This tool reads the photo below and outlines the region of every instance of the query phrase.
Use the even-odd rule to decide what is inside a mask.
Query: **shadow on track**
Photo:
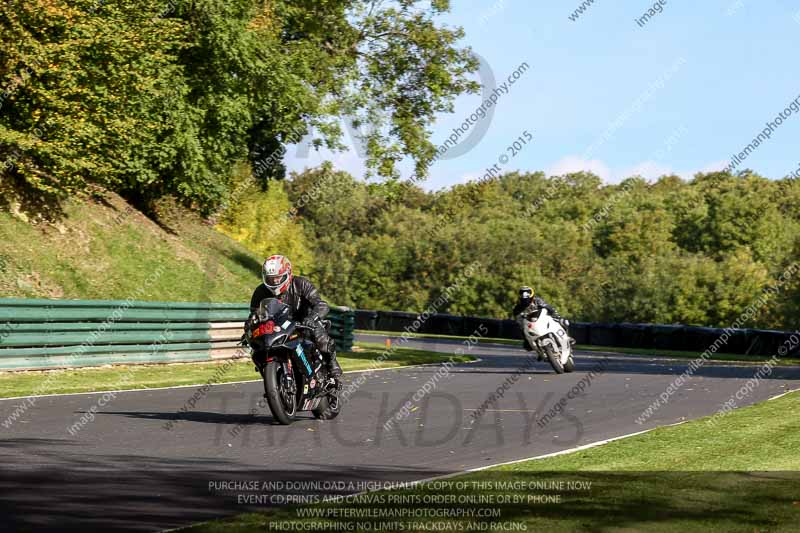
[[[182,413],[173,411],[169,412],[147,412],[125,411],[104,411],[94,414],[99,417],[108,415],[150,420],[179,421],[197,422],[218,425],[281,425],[270,415],[231,414],[222,412],[193,411]],[[302,420],[307,417],[299,416],[297,421]],[[308,419],[314,419],[309,416]]]
[[[321,466],[325,461],[294,470],[256,469],[244,470],[233,462],[222,460],[168,460],[156,457],[121,455],[105,455],[80,458],[69,442],[63,441],[70,449],[60,453],[58,459],[70,463],[68,468],[50,464],[30,465],[16,469],[4,469],[0,474],[0,515],[3,519],[3,531],[150,531],[176,527],[245,512],[264,511],[277,505],[268,503],[272,496],[302,493],[323,495],[352,493],[358,491],[338,490],[283,490],[274,488],[281,482],[377,483],[386,480],[409,480],[449,473],[445,471],[404,469],[392,466],[373,465],[337,467]],[[230,489],[230,482],[271,483],[269,490]],[[2,441],[5,447],[17,446],[32,447],[35,439],[21,439],[17,441]],[[267,499],[251,504],[241,502],[238,495],[257,495]]]

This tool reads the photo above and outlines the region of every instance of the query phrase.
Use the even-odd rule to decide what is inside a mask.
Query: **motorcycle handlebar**
[[[299,323],[294,324],[296,329],[304,329],[312,331],[316,328]],[[266,320],[260,320],[260,319],[254,322],[249,322],[247,325],[248,330],[252,330],[256,324],[264,322]],[[241,337],[243,342],[246,338],[246,333]]]

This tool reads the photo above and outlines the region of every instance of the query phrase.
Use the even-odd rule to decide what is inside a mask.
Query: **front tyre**
[[[543,348],[550,363],[554,370],[558,374],[562,374],[565,372],[565,368],[562,364],[558,353],[553,349],[552,345],[548,343],[549,344],[545,344]]]
[[[273,415],[278,422],[284,425],[289,425],[295,418],[297,410],[296,393],[290,385],[289,377],[285,375],[284,366],[277,362],[274,361],[267,363],[264,373],[265,388],[268,404]]]

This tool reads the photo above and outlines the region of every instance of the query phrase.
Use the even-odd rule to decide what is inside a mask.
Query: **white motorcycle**
[[[531,306],[518,318],[527,342],[538,352],[540,361],[546,357],[557,374],[573,372],[575,368],[571,339],[563,326],[551,316],[547,309],[543,307]]]

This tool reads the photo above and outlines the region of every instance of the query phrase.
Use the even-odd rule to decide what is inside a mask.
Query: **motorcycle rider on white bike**
[[[519,288],[519,299],[512,312],[514,318],[523,330],[523,347],[528,351],[534,351],[535,349],[528,341],[524,333],[525,320],[524,315],[530,309],[534,309],[543,308],[547,310],[551,317],[563,327],[565,332],[568,331],[569,321],[560,316],[556,310],[542,298],[534,295],[533,288],[526,286]],[[575,345],[575,340],[571,337],[568,338],[571,345]],[[538,360],[542,360],[541,352],[538,357]]]

